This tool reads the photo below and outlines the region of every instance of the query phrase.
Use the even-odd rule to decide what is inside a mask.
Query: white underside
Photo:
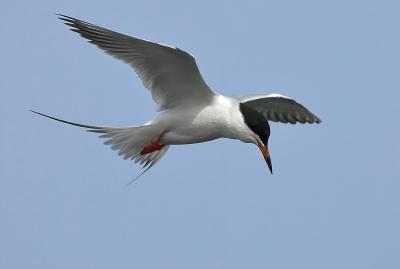
[[[162,143],[169,145],[200,143],[220,138],[238,139],[246,143],[256,143],[255,136],[253,132],[249,129],[245,123],[239,108],[239,103],[237,99],[220,95],[215,95],[211,103],[201,104],[189,104],[164,111],[147,124],[158,127],[166,132],[162,139]]]

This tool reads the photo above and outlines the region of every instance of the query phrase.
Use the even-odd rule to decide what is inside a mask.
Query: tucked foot
[[[142,150],[140,153],[140,155],[148,154],[149,153],[160,150],[161,149],[165,146],[165,144],[153,143],[146,145]]]
[[[149,144],[144,147],[140,153],[140,155],[148,154],[149,153],[160,150],[161,149],[166,146],[164,145],[166,144],[161,143],[161,141],[164,135],[167,131],[162,132],[164,133],[159,134],[161,135],[156,139],[158,140],[153,141]]]

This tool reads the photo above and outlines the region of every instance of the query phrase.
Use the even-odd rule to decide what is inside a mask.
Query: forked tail
[[[100,138],[106,139],[104,144],[111,145],[111,149],[118,151],[118,154],[126,160],[127,159],[133,160],[146,168],[140,175],[130,182],[128,184],[132,183],[147,171],[159,161],[170,147],[167,145],[160,145],[152,151],[148,152],[147,148],[160,138],[160,137],[165,131],[154,125],[149,125],[121,128],[108,127],[98,126],[86,125],[64,120],[46,115],[42,113],[31,110],[30,111],[39,115],[53,120],[87,129],[87,131],[99,134]]]

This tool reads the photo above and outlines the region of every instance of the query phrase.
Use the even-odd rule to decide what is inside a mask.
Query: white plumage
[[[159,105],[160,114],[146,125],[123,128],[102,127],[80,124],[55,118],[38,112],[32,111],[38,114],[55,120],[85,128],[91,132],[98,133],[112,149],[117,151],[125,159],[130,159],[147,167],[146,171],[162,158],[171,145],[199,143],[221,138],[237,139],[246,143],[252,143],[258,145],[264,156],[271,171],[272,167],[268,150],[269,127],[268,120],[286,123],[319,123],[320,119],[294,100],[279,94],[260,94],[237,97],[224,96],[211,90],[202,77],[193,56],[184,51],[177,48],[140,39],[121,34],[68,16],[60,15],[60,19],[70,26],[72,31],[76,32],[107,53],[129,64],[136,72],[142,80],[145,87],[149,89],[155,102]]]

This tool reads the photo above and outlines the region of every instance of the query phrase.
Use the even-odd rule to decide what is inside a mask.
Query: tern
[[[176,47],[156,43],[126,35],[68,16],[57,14],[61,20],[75,32],[110,55],[130,65],[141,79],[159,107],[157,117],[144,125],[121,128],[107,127],[87,125],[64,120],[31,110],[37,114],[60,122],[84,128],[91,132],[96,133],[105,140],[104,144],[108,145],[125,159],[133,160],[146,168],[138,177],[147,171],[163,157],[171,145],[176,145],[200,143],[221,138],[237,139],[243,142],[257,144],[272,174],[272,164],[268,146],[270,131],[269,121],[285,123],[321,123],[320,119],[301,104],[290,98],[279,94],[261,94],[238,96],[224,96],[212,90],[203,79],[192,55]]]

